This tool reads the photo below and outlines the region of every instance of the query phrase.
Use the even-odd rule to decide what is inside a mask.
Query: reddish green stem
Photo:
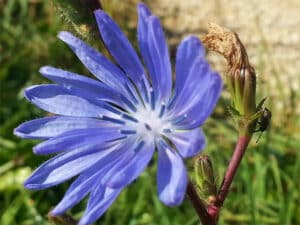
[[[212,205],[206,207],[199,197],[197,193],[193,184],[190,181],[187,188],[187,194],[200,220],[202,225],[216,225],[217,223],[220,210],[226,198],[230,188],[232,182],[239,166],[244,154],[251,139],[251,137],[239,137],[237,144],[236,143],[235,149],[230,162],[228,166],[223,180],[218,193],[216,203]]]
[[[235,149],[229,164],[226,171],[225,175],[218,193],[216,205],[217,207],[221,207],[223,204],[229,191],[230,187],[231,184],[239,166],[244,154],[251,139],[251,137],[239,137],[238,141],[235,147]]]
[[[214,225],[216,224],[214,220],[209,214],[204,203],[201,200],[198,195],[197,191],[196,191],[194,186],[191,181],[189,181],[187,189],[187,195],[193,206],[200,220],[202,225]]]

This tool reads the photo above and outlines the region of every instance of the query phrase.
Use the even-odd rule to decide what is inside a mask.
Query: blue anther
[[[187,118],[187,116],[185,113],[184,115],[180,116],[173,120],[172,119],[172,124],[175,125],[182,122],[183,121]]]
[[[146,129],[150,131],[152,130],[150,126],[146,123],[144,123]]]
[[[122,114],[121,113],[119,110],[108,104],[104,103],[103,106],[103,108],[118,115]]]
[[[120,133],[123,134],[128,135],[134,134],[138,133],[134,130],[120,130]]]
[[[140,141],[137,146],[134,150],[136,152],[140,150],[145,144],[145,141]]]
[[[150,92],[151,104],[151,109],[154,110],[155,110],[155,98],[153,89],[151,88]]]
[[[141,81],[142,85],[142,88],[141,86],[142,90],[142,93],[144,93],[145,99],[145,100],[148,104],[149,100],[148,91],[146,87],[145,81],[142,77],[142,83]]]
[[[125,121],[118,119],[113,118],[106,116],[101,116],[101,119],[115,123],[120,124],[126,124]]]
[[[123,118],[136,123],[139,122],[137,119],[127,114],[123,114],[122,116]]]
[[[171,133],[173,131],[169,128],[165,128],[167,129],[163,129],[163,132],[166,133]]]
[[[133,112],[136,112],[137,111],[136,107],[132,104],[130,100],[129,101],[126,97],[125,98],[122,94],[121,99]]]
[[[177,96],[177,94],[176,90],[175,90],[172,96],[167,105],[167,108],[170,109],[174,106],[174,103]]]
[[[160,119],[163,115],[165,111],[166,106],[165,106],[164,102],[161,107],[160,114],[159,112],[159,117]]]
[[[127,83],[125,86],[125,87],[128,92],[135,103],[136,105],[138,102],[138,101],[135,96],[131,89],[128,85]]]
[[[161,146],[163,148],[169,148],[168,144],[162,139],[158,140],[158,143],[157,144]]]

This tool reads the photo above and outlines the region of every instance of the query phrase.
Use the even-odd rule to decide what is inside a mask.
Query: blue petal
[[[144,69],[134,49],[124,34],[119,27],[106,13],[101,10],[94,11],[98,25],[101,35],[105,44],[110,52],[117,62],[132,80],[134,84],[136,84],[139,90],[143,90],[142,77],[146,75]]]
[[[76,205],[77,204],[91,191],[94,186],[95,182],[100,178],[95,176],[87,177],[79,176],[72,184],[69,188],[67,192],[65,194],[63,198],[59,203],[51,212],[52,215],[60,215],[64,213],[69,209]]]
[[[151,12],[147,6],[143,3],[138,3],[138,14],[139,18],[138,23],[138,31],[137,29],[138,35],[138,39],[140,47],[140,49],[144,49],[146,47],[147,49],[146,43],[145,43],[147,40],[148,27],[147,23],[150,16],[152,15]]]
[[[78,147],[71,151],[60,154],[49,160],[41,165],[31,176],[25,183],[25,187],[29,189],[42,189],[50,187],[56,185],[65,181],[85,171],[90,168],[95,164],[99,165],[98,166],[98,171],[105,173],[110,169],[119,161],[127,157],[130,152],[128,149],[132,146],[135,141],[136,137],[132,136],[132,137],[121,140],[117,140],[112,142],[94,141],[83,146]]]
[[[158,190],[160,200],[169,206],[176,206],[182,203],[185,195],[188,180],[187,175],[186,169],[184,165],[183,161],[179,154],[173,149],[165,143],[159,142],[158,145],[158,170],[157,174]]]
[[[183,40],[180,44],[177,51],[176,58],[176,74],[175,91],[177,95],[180,95],[186,83],[186,81],[189,77],[194,75],[193,73],[189,73],[194,64],[197,63],[197,60],[203,58],[205,55],[205,50],[200,41],[196,36],[189,36]]]
[[[88,45],[84,42],[72,35],[71,33],[63,31],[59,33],[58,37],[68,45],[82,62],[88,70],[92,73],[99,79],[112,88],[118,91],[130,99],[130,95],[126,89],[126,86],[130,87],[131,91],[134,90],[129,80],[123,72],[116,66],[100,53]]]
[[[210,82],[212,72],[210,70],[209,65],[205,60],[198,57],[199,58],[196,58],[192,66],[189,70],[189,74],[186,75],[186,79],[184,84],[179,91],[181,93],[176,93],[175,100],[171,108],[175,115],[182,115],[182,112],[187,111],[187,105],[192,105],[190,100],[193,100],[193,98],[196,100],[201,99],[203,95],[207,89],[210,89],[207,86]]]
[[[146,143],[142,141],[135,147],[132,146],[132,155],[128,154],[128,157],[123,159],[118,162],[104,175],[102,180],[102,184],[111,188],[118,188],[123,187],[131,183],[146,167],[150,161],[153,155],[155,147],[153,142],[151,141],[146,142]]]
[[[202,125],[204,122],[211,114],[214,110],[217,102],[220,96],[222,89],[222,81],[219,75],[215,73],[211,75],[211,79],[209,83],[207,83],[207,89],[201,98],[192,97],[190,106],[187,106],[188,110],[189,111],[183,112],[183,113],[187,115],[187,120],[177,125],[181,129],[193,129]]]
[[[125,138],[125,136],[121,134],[116,128],[108,128],[104,129],[94,128],[88,128],[86,129],[72,130],[61,135],[50,139],[39,144],[34,147],[35,154],[51,154],[64,151],[69,151],[89,144],[98,143],[102,143],[118,139]]]
[[[222,81],[219,75],[211,70],[207,61],[198,57],[191,69],[189,73],[188,77],[182,90],[180,95],[177,95],[175,98],[174,104],[171,110],[171,114],[176,117],[181,116],[186,116],[187,119],[177,126],[181,129],[192,129],[196,127],[201,125],[212,112],[220,95],[222,88]]]
[[[56,114],[68,116],[89,117],[99,117],[102,115],[111,115],[112,113],[108,111],[103,108],[104,103],[98,102],[97,105],[88,100],[83,98],[79,94],[76,95],[66,88],[58,85],[50,84],[45,85],[39,85],[31,87],[26,89],[25,93],[25,97],[31,102],[40,108],[46,111]]]
[[[104,193],[105,195],[106,189],[107,187],[102,185],[101,183],[97,183],[94,187],[89,197],[89,200],[87,204],[86,211],[87,211],[91,210],[94,206],[104,198]]]
[[[169,97],[171,93],[172,85],[172,75],[169,54],[166,41],[164,35],[163,30],[159,21],[156,17],[152,16],[150,11],[144,4],[140,3],[138,7],[139,18],[138,29],[138,37],[139,45],[144,61],[148,68],[156,98],[158,101],[162,101],[166,102]]]
[[[37,168],[30,177],[26,180],[24,184],[26,188],[31,189],[43,189],[51,187],[61,183],[81,173],[95,164],[101,160],[106,163],[114,160],[119,153],[118,151],[114,151],[106,146],[101,142],[93,143],[80,147],[72,151],[60,154],[47,161]]]
[[[94,197],[98,200],[93,204],[89,204],[89,207],[87,208],[78,225],[89,225],[98,219],[108,208],[112,203],[118,196],[122,189],[113,189],[99,185],[99,186],[94,189],[92,193],[89,201],[93,201]],[[95,196],[101,196],[101,198],[97,197]]]
[[[188,157],[192,157],[196,155],[202,150],[204,149],[206,143],[205,141],[205,137],[203,131],[199,128],[195,128],[197,129],[189,130],[185,130],[179,131],[181,130],[175,130],[174,132],[166,134],[167,136],[176,147],[176,148],[181,156],[185,158]]]
[[[112,126],[112,124],[108,122],[91,118],[76,117],[56,116],[51,117],[47,117],[33,120],[25,122],[16,128],[15,127],[14,134],[22,138],[35,139],[48,139],[61,134],[68,131],[76,129],[95,128],[104,128]]]
[[[59,203],[50,213],[54,215],[58,215],[62,214],[70,208],[77,204],[79,202],[90,192],[96,187],[99,182],[101,178],[102,171],[99,171],[99,166],[96,162],[96,164],[86,171],[75,180],[69,188],[65,194],[63,198]],[[104,191],[102,195],[99,191],[99,196],[103,197]],[[92,196],[89,198],[93,199],[97,197],[97,196],[92,197]]]
[[[103,185],[99,185],[103,177],[110,169],[114,165],[125,158],[128,153],[127,149],[134,144],[129,141],[124,141],[123,145],[119,145],[110,150],[113,151],[117,149],[119,150],[115,152],[115,157],[110,157],[110,160],[105,160],[107,161],[100,160],[76,179],[68,190],[64,197],[51,213],[55,215],[61,214],[76,204],[80,201],[92,190],[86,211],[92,210],[93,207],[103,200],[106,189]]]
[[[98,81],[91,79],[87,77],[83,76],[59,69],[48,66],[45,66],[40,69],[41,74],[49,79],[70,89],[78,89],[81,95],[88,96],[89,98],[98,99],[111,102],[117,105],[124,107],[128,109],[124,103],[121,99],[121,94],[114,89]]]

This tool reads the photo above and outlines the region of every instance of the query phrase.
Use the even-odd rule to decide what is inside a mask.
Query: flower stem
[[[237,171],[239,165],[242,159],[246,149],[251,139],[251,137],[243,136],[245,137],[239,137],[237,144],[236,144],[234,152],[232,157],[228,166],[224,177],[220,188],[217,197],[216,207],[221,207],[223,204],[229,191],[230,186]]]
[[[207,206],[207,207],[199,197],[197,192],[192,182],[189,181],[187,189],[187,194],[197,214],[202,225],[216,225],[218,220],[220,210],[226,198],[229,191],[230,187],[244,154],[251,139],[251,136],[243,136],[239,137],[232,157],[230,162],[228,166],[217,196],[217,199],[215,203]]]
[[[192,182],[190,180],[187,187],[187,195],[193,206],[197,214],[202,225],[216,225],[216,220],[210,216],[207,210],[205,205],[199,197],[197,192]]]
[[[85,2],[89,9],[93,11],[100,9],[102,9],[102,6],[100,0],[85,0]]]

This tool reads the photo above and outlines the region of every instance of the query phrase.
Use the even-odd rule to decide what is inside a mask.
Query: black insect
[[[258,125],[259,125],[258,129],[253,132],[261,132],[261,133],[256,142],[257,143],[262,135],[263,132],[266,131],[270,124],[271,119],[272,115],[271,111],[265,107],[262,111],[258,121]]]

